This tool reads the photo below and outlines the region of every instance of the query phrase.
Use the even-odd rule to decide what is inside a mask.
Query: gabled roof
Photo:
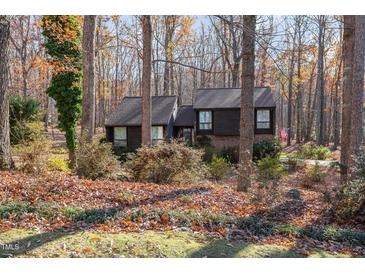
[[[209,109],[232,108],[240,108],[240,102],[241,88],[205,88],[203,89],[198,89],[195,93],[193,107],[194,105],[194,109]],[[254,94],[254,107],[276,107],[272,91],[269,87],[255,87]]]
[[[185,127],[193,127],[194,125],[194,113],[193,106],[191,105],[181,105],[178,110],[176,118],[174,125],[176,126]]]
[[[124,97],[121,103],[116,110],[112,112],[106,120],[105,126],[141,126],[142,101],[141,97]],[[152,118],[152,125],[167,125],[173,113],[177,100],[177,96],[151,96]]]

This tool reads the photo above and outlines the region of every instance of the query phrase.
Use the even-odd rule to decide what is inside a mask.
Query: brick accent
[[[274,141],[275,137],[275,135],[271,134],[256,134],[254,137],[254,143],[256,143],[263,140],[272,141]]]

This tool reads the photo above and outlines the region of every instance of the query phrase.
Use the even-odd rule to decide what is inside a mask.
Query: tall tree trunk
[[[95,112],[95,42],[96,20],[96,16],[90,15],[84,16],[83,37],[82,45],[83,47],[83,93],[82,110],[81,129],[82,135],[86,135],[87,142],[88,140],[91,144],[94,132],[95,116],[94,110]]]
[[[289,72],[288,93],[288,105],[287,112],[288,110],[287,118],[288,116],[287,125],[288,131],[287,142],[287,146],[290,146],[291,144],[292,132],[292,96],[293,90],[292,92],[293,83],[294,63],[294,44],[293,47],[291,56]]]
[[[102,82],[102,77],[101,73],[102,69],[101,61],[102,55],[101,48],[102,40],[101,42],[102,36],[102,16],[98,16],[97,18],[96,39],[96,56],[97,60],[96,67],[96,71],[98,72],[97,77],[97,91],[95,91],[96,95],[95,112],[95,118],[94,134],[96,134],[96,129],[100,123],[100,116],[101,108],[100,106]]]
[[[302,139],[302,126],[303,120],[302,122],[303,112],[302,92],[302,88],[301,69],[301,42],[300,31],[299,29],[298,40],[298,65],[297,63],[298,69],[297,74],[299,83],[298,81],[297,101],[297,128],[296,139],[296,143],[300,143]]]
[[[11,157],[10,146],[10,139],[9,116],[9,87],[8,83],[9,63],[9,55],[8,48],[9,50],[10,28],[9,16],[0,16],[0,82],[0,169],[9,169],[14,167],[14,165]]]
[[[365,16],[355,16],[355,34],[353,67],[352,98],[352,115],[351,119],[352,133],[351,135],[352,139],[351,144],[353,149],[352,154],[358,155],[360,152],[360,146],[362,142],[363,136],[363,124],[364,84],[365,41]]]
[[[173,35],[174,35],[176,16],[174,15],[168,15],[170,16],[165,16],[165,39],[164,44],[165,56],[165,60],[170,61],[172,61],[173,48],[172,43]],[[164,78],[163,89],[164,95],[168,95],[172,94],[173,90],[171,88],[172,74],[172,70],[173,64],[168,62],[165,62],[164,69]]]
[[[342,120],[341,143],[341,178],[342,182],[346,181],[348,177],[348,168],[350,163],[351,147],[351,129],[352,95],[353,67],[352,67],[354,56],[353,54],[354,50],[354,41],[355,39],[354,34],[355,20],[355,16],[344,16],[343,48],[343,90],[342,94],[343,98],[342,111]]]
[[[114,91],[114,98],[113,109],[117,106],[119,98],[118,89],[118,85],[119,67],[119,16],[116,16],[116,24],[115,22],[116,28],[116,48],[115,67],[115,72]]]
[[[313,117],[312,98],[312,88],[313,84],[314,72],[316,66],[314,64],[313,67],[311,71],[309,82],[308,96],[307,107],[307,121],[305,138],[305,142],[307,142],[310,140],[312,132]]]
[[[143,62],[142,85],[142,145],[151,145],[151,66],[152,44],[152,31],[151,20],[150,16],[142,16],[141,20],[143,32]]]
[[[252,154],[254,134],[254,115],[253,100],[255,77],[255,53],[254,55],[255,47],[255,34],[256,16],[243,16],[243,24],[245,27],[243,34],[242,42],[243,66],[241,78],[242,85],[240,102],[241,106],[240,111],[240,142],[239,140],[240,148],[239,154],[240,164],[240,170],[239,179],[237,187],[237,191],[243,191],[247,192],[251,184],[252,166]]]
[[[324,82],[324,35],[325,23],[325,19],[322,14],[319,18],[319,22],[318,43],[318,60],[317,71],[318,69],[317,76],[317,88],[319,99],[318,105],[317,134],[317,142],[320,146],[324,144],[325,123],[324,114],[325,105]]]
[[[339,89],[341,73],[342,61],[342,56],[340,56],[340,61],[338,67],[337,76],[335,86],[334,108],[333,111],[333,141],[334,143],[332,149],[336,151],[339,144],[339,136],[340,132],[339,128],[340,114],[338,110],[339,108]]]

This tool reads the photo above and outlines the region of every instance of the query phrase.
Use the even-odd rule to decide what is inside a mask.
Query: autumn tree
[[[165,58],[166,61],[172,61],[173,55],[173,47],[174,49],[173,41],[173,37],[175,32],[176,26],[176,17],[178,16],[172,15],[167,15],[169,16],[165,16],[165,38],[164,42]],[[173,74],[173,66],[172,62],[165,62],[164,74],[164,78],[163,89],[165,95],[169,95],[173,92],[171,83]],[[170,89],[171,93],[168,93]]]
[[[10,39],[12,47],[15,49],[17,59],[19,59],[20,67],[19,75],[21,76],[21,88],[23,95],[27,95],[30,88],[32,88],[29,84],[31,73],[36,67],[40,65],[41,60],[41,54],[44,48],[39,44],[41,43],[40,38],[41,34],[37,25],[38,21],[38,16],[30,16],[22,15],[20,16],[13,16],[11,23],[12,32],[11,33]]]
[[[326,23],[324,14],[318,17],[318,52],[317,75],[317,82],[316,87],[319,101],[318,104],[318,108],[317,131],[317,142],[320,146],[324,144],[325,124],[324,118],[325,104],[324,81],[324,51],[325,23]]]
[[[83,35],[83,39],[82,43],[83,49],[83,90],[82,109],[81,126],[81,130],[82,134],[87,134],[87,138],[88,142],[92,142],[94,132],[95,120],[95,53],[95,36],[96,16],[90,15],[84,16]]]
[[[143,63],[142,86],[142,144],[147,146],[151,144],[151,66],[152,44],[152,37],[151,16],[141,16],[141,21],[143,33]]]
[[[295,47],[298,29],[296,24],[294,28],[294,33],[288,33],[288,36],[291,37],[292,43],[292,47],[290,51],[290,58],[288,72],[288,97],[287,118],[287,123],[288,133],[287,142],[287,146],[290,146],[293,134],[294,133],[293,128],[292,115],[293,117],[293,88],[294,84],[293,83],[294,79],[295,59],[295,52],[296,48]]]
[[[240,168],[240,173],[237,188],[238,191],[247,191],[251,184],[252,164],[252,154],[254,134],[254,115],[253,98],[255,78],[255,34],[256,16],[243,16],[242,24],[243,26],[242,49],[242,61],[243,67],[241,76],[242,86],[241,90],[240,115],[240,137],[239,142],[240,146],[239,150]]]
[[[65,132],[67,147],[69,151],[69,155],[71,166],[75,166],[76,130],[76,124],[81,114],[81,107],[82,99],[81,92],[82,64],[81,43],[80,39],[81,35],[80,19],[75,16],[44,16],[42,21],[43,33],[46,39],[45,46],[50,57],[50,61],[54,67],[51,83],[47,91],[50,96],[55,99],[57,109],[59,114],[58,119],[60,129]]]
[[[221,42],[223,47],[226,54],[223,55],[227,64],[231,74],[232,82],[231,87],[239,87],[240,69],[240,64],[244,54],[240,45],[241,45],[242,41],[241,40],[244,35],[239,28],[236,28],[237,24],[244,24],[243,20],[242,16],[236,16],[230,15],[228,16],[217,16],[218,20],[222,21],[226,24],[227,28],[228,36],[224,33],[224,29],[219,28],[218,24],[215,20],[211,19],[212,24],[216,31],[216,33]]]
[[[13,167],[13,162],[11,157],[10,148],[10,139],[9,116],[9,92],[8,79],[9,63],[8,53],[10,34],[10,20],[9,16],[0,16],[0,82],[0,169],[9,169]]]

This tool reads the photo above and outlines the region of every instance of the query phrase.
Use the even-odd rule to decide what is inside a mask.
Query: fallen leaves
[[[293,234],[286,237],[265,237],[261,238],[244,231],[232,230],[227,226],[220,224],[221,220],[197,220],[193,218],[190,225],[176,222],[170,213],[177,210],[183,214],[193,213],[198,218],[207,214],[237,218],[259,216],[269,221],[304,227],[311,224],[324,224],[329,222],[325,212],[329,205],[321,197],[321,191],[299,189],[301,199],[297,200],[287,197],[286,193],[294,188],[293,177],[279,183],[278,198],[270,205],[264,195],[263,200],[257,203],[252,202],[253,193],[240,193],[235,191],[235,187],[232,183],[220,184],[211,183],[169,184],[160,185],[147,183],[79,179],[65,173],[52,173],[38,178],[15,172],[0,172],[0,204],[5,204],[11,202],[26,202],[36,206],[40,202],[45,204],[46,210],[49,205],[57,205],[61,213],[51,217],[47,210],[40,215],[33,212],[27,212],[20,214],[9,214],[9,218],[0,220],[0,230],[6,230],[12,228],[35,228],[48,231],[60,229],[64,230],[87,229],[110,233],[117,233],[135,231],[151,230],[164,231],[178,229],[189,229],[197,233],[208,233],[215,236],[238,239],[255,242],[265,242],[297,249],[298,243]],[[93,223],[82,221],[76,221],[61,212],[66,207],[74,208],[84,211],[94,211],[97,216]],[[306,239],[306,245],[302,244],[303,254],[307,248],[313,248],[317,243],[313,243]],[[122,203],[121,198],[121,193],[128,193],[128,199],[133,198],[130,203]],[[91,238],[92,241],[99,241],[98,238]],[[265,195],[271,195],[268,191]]]

